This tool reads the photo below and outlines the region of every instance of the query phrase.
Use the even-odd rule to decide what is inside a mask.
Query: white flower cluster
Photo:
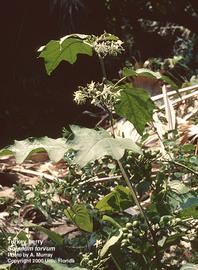
[[[85,87],[80,86],[78,90],[74,93],[74,101],[78,104],[84,104],[87,100],[91,100],[91,104],[95,105],[96,106],[102,106],[109,109],[113,110],[113,106],[117,101],[118,99],[120,94],[118,90],[111,84],[104,84],[96,83],[92,81],[92,82]]]
[[[120,40],[110,40],[102,41],[101,43],[100,39],[98,40],[96,40],[93,44],[94,49],[98,55],[98,56],[103,58],[107,56],[107,55],[116,56],[119,54],[121,54],[124,50],[123,45],[122,47],[123,42]]]

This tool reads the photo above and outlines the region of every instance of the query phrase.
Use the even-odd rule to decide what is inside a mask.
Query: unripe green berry
[[[127,236],[128,239],[131,240],[133,239],[133,234],[131,233],[130,232]]]
[[[126,225],[126,228],[129,229],[133,227],[132,223],[128,222]]]
[[[140,223],[138,223],[140,222],[136,220],[134,221],[133,221],[132,225],[133,223],[133,227],[138,227]]]
[[[124,227],[125,228],[122,228],[123,233],[124,233],[128,232],[128,228]]]

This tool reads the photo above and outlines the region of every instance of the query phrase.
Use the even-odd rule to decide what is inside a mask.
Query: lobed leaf
[[[15,156],[17,164],[18,163],[22,163],[27,157],[33,153],[38,152],[45,151],[48,153],[49,157],[52,161],[57,162],[63,158],[65,153],[68,149],[68,145],[66,144],[66,140],[63,138],[53,139],[48,137],[44,137],[42,138],[33,140],[29,139],[18,141],[16,139],[14,144],[8,147],[1,150],[0,151],[0,156],[9,154],[13,154]]]
[[[169,184],[168,184],[171,190],[176,193],[179,194],[184,194],[189,192],[190,190],[187,186],[180,181],[178,180],[172,180],[172,182],[171,180]]]
[[[102,157],[106,156],[110,156],[116,160],[121,159],[126,149],[133,151],[133,152],[141,154],[142,152],[139,146],[136,145],[131,139],[117,138],[112,138],[106,130],[102,129],[97,130],[86,128],[81,128],[77,126],[73,125],[70,127],[74,135],[74,139],[70,143],[70,147],[78,151],[73,161],[73,162],[78,164],[80,167],[84,167],[88,163],[96,160]]]
[[[37,51],[41,52],[39,56],[39,57],[44,58],[45,66],[48,75],[50,75],[53,70],[59,65],[61,61],[66,61],[70,63],[70,64],[74,64],[76,62],[78,53],[79,54],[85,54],[91,56],[92,56],[93,52],[91,44],[87,43],[85,39],[89,36],[85,35],[77,34],[73,34],[64,37],[59,40],[52,40],[44,46],[43,46]]]

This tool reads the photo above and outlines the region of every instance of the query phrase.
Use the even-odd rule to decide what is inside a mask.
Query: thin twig
[[[81,184],[92,183],[98,183],[102,182],[115,180],[117,179],[121,179],[122,177],[122,175],[117,175],[119,176],[112,176],[100,178],[91,178],[81,183]]]
[[[12,168],[8,170],[13,171],[24,174],[32,175],[46,178],[47,180],[54,181],[58,178],[56,177],[55,177],[46,173],[43,173],[32,170],[20,168]]]
[[[171,163],[172,163],[183,168],[184,168],[194,174],[198,176],[198,172],[197,172],[183,164],[173,160],[168,160],[164,162]]]

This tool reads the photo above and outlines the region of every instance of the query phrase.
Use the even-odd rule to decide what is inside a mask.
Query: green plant
[[[115,56],[123,51],[123,44],[116,36],[106,33],[100,36],[72,34],[57,41],[50,41],[47,45],[40,47],[40,57],[44,58],[47,73],[51,74],[61,61],[65,60],[72,64],[76,61],[78,53],[90,55],[96,54],[101,64],[102,76],[101,82],[92,82],[78,89],[74,94],[74,99],[78,105],[88,101],[100,109],[107,116],[110,132],[100,127],[93,129],[71,125],[66,138],[54,140],[47,137],[33,140],[16,141],[14,146],[9,147],[0,151],[0,155],[7,153],[14,153],[18,162],[22,162],[31,152],[46,150],[51,158],[56,161],[64,157],[68,165],[69,171],[65,183],[57,181],[54,185],[54,190],[67,198],[69,206],[64,210],[65,216],[82,231],[87,241],[87,249],[83,247],[82,256],[76,254],[82,265],[88,269],[119,269],[176,269],[181,262],[167,256],[168,251],[176,245],[181,245],[181,241],[192,242],[196,234],[192,229],[197,227],[197,163],[197,159],[192,152],[192,148],[184,149],[172,140],[168,139],[164,142],[164,150],[172,154],[165,160],[160,153],[152,153],[129,139],[115,136],[114,127],[117,117],[124,117],[132,123],[140,135],[144,133],[146,124],[152,121],[153,110],[157,109],[147,92],[143,89],[135,88],[130,80],[131,77],[145,76],[169,84],[174,88],[178,88],[174,82],[159,72],[143,69],[124,68],[121,73],[121,77],[115,82],[108,80],[105,64],[105,58],[109,56]],[[42,198],[38,195],[42,187],[38,186],[35,190],[34,202],[42,206]],[[186,184],[183,180],[183,176],[190,172],[191,181]],[[27,200],[21,189],[16,190],[24,201]],[[148,207],[144,207],[145,197],[150,198]],[[154,165],[158,167],[157,174],[153,175],[152,170]],[[98,177],[98,182],[94,183],[93,177]],[[49,189],[46,182],[45,188]]]

